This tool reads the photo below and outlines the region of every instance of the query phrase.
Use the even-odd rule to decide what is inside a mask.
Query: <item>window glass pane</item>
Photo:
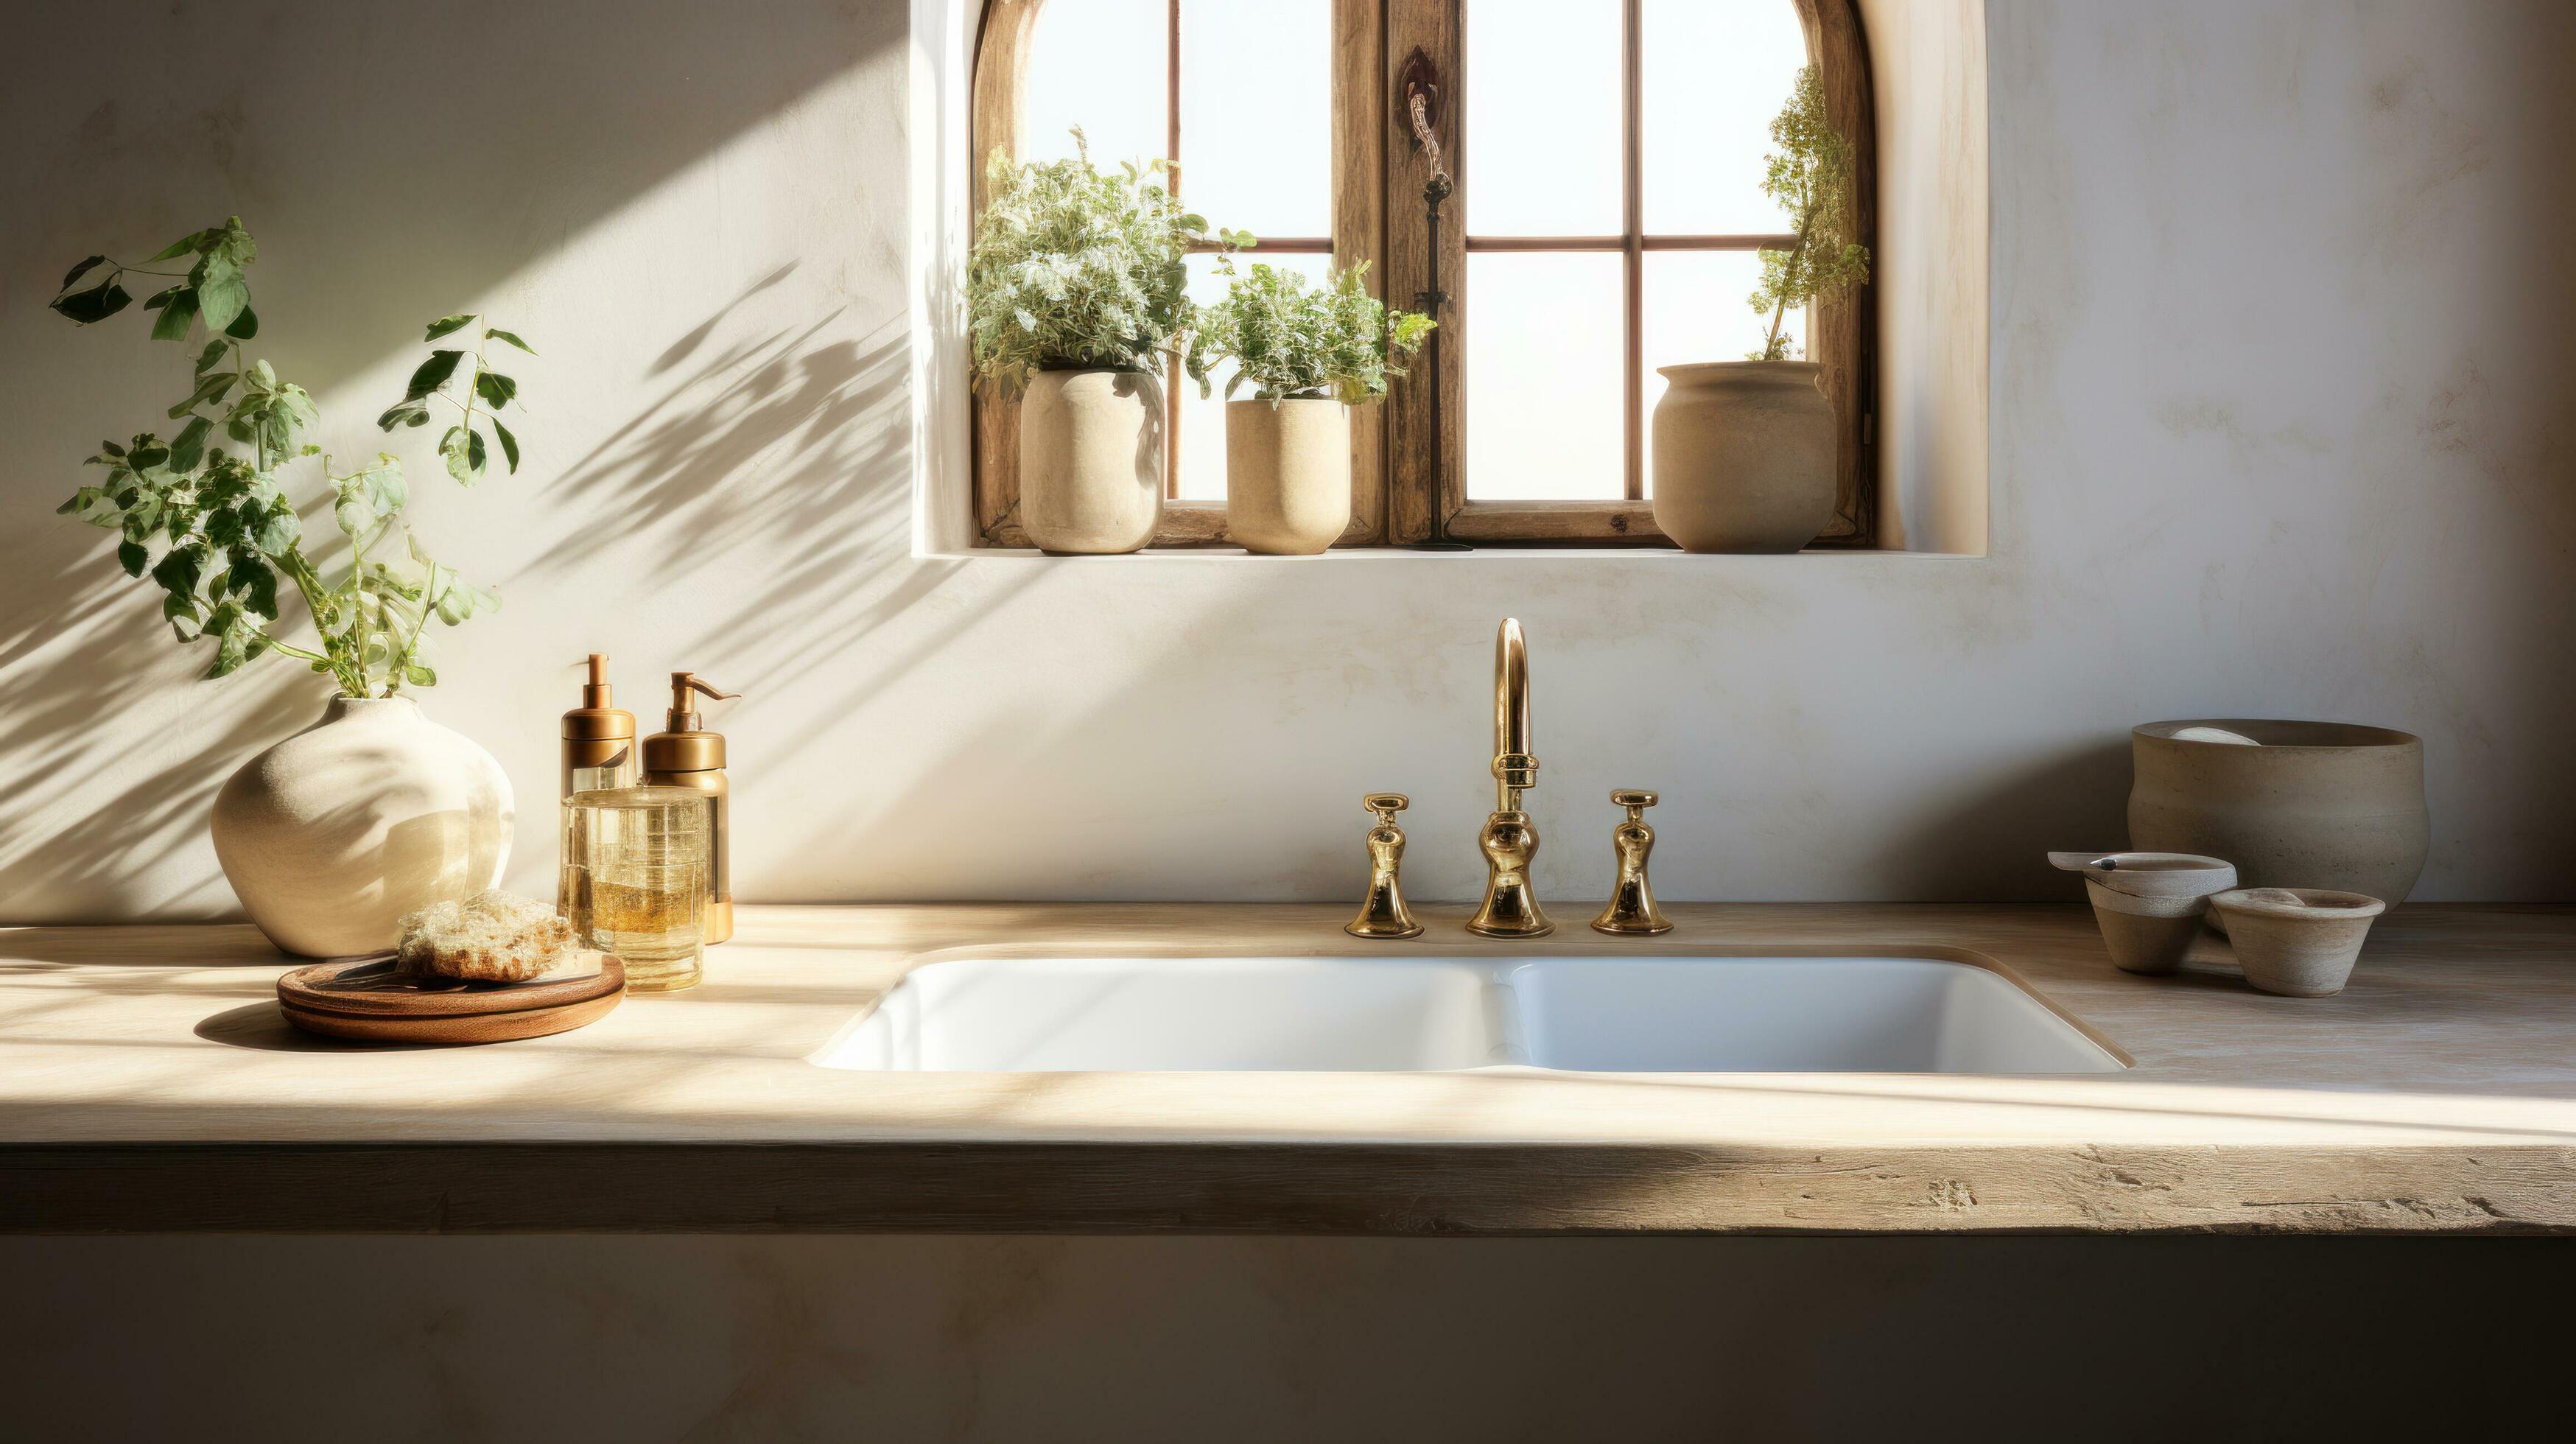
[[[1466,280],[1464,461],[1467,492],[1471,499],[1620,499],[1624,494],[1622,257],[1614,253],[1475,253],[1468,254]]]
[[[1484,235],[1609,235],[1622,231],[1622,0],[1466,0],[1463,23],[1465,108],[1461,189],[1468,233]]]
[[[1770,145],[1769,125],[1789,97],[1796,72],[1809,58],[1793,0],[1642,0],[1641,169],[1643,225],[1648,234],[1779,233],[1786,223],[1776,204],[1759,190]]]
[[[1209,399],[1201,400],[1196,383],[1180,372],[1175,385],[1180,473],[1178,495],[1185,499],[1222,500],[1226,494],[1225,387],[1234,372],[1230,365],[1216,370]],[[1238,253],[1237,268],[1248,269],[1255,259],[1278,270],[1303,274],[1314,284],[1322,284],[1332,267],[1329,254],[1255,253]],[[1226,286],[1211,254],[1189,257],[1190,295],[1200,304],[1212,304],[1223,296]],[[1249,397],[1249,385],[1237,395]]]
[[[1054,160],[1076,153],[1071,127],[1082,127],[1095,165],[1111,170],[1121,161],[1164,157],[1167,148],[1168,44],[1166,0],[1046,0],[1031,32],[1024,93],[1027,160]]]
[[[1184,0],[1181,10],[1181,195],[1213,224],[1270,236],[1324,237],[1331,234],[1331,0]]]
[[[1761,277],[1758,251],[1673,251],[1645,253],[1644,262],[1643,399],[1647,419],[1669,384],[1657,369],[1673,365],[1742,360],[1763,344],[1771,319],[1768,313],[1756,313],[1747,302]],[[1805,310],[1793,307],[1782,318],[1783,334],[1793,339],[1791,356],[1804,360]],[[1647,495],[1652,496],[1651,426],[1646,449]]]

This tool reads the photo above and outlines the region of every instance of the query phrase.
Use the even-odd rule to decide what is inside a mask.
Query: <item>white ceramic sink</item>
[[[1870,957],[1416,958],[958,958],[921,965],[810,1060],[825,1067],[883,1071],[1431,1071],[1515,1066],[1591,1072],[1840,1072],[2069,1073],[2119,1071],[2122,1060],[2005,974],[1980,964],[1933,956]]]

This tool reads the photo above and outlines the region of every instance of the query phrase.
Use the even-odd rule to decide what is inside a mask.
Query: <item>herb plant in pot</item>
[[[998,150],[987,165],[988,203],[978,220],[969,262],[967,294],[975,380],[1019,401],[1019,522],[1036,547],[1055,553],[1131,553],[1150,542],[1161,518],[1164,450],[1161,369],[1165,356],[1181,353],[1195,313],[1186,293],[1186,255],[1211,236],[1206,220],[1184,210],[1165,183],[1169,162],[1125,163],[1113,174],[1094,168],[1078,129],[1076,158],[1015,166]],[[1250,237],[1220,234],[1226,245],[1249,243]]]
[[[1349,406],[1383,400],[1389,376],[1403,374],[1393,359],[1417,350],[1433,324],[1425,315],[1389,310],[1364,290],[1366,263],[1337,273],[1323,286],[1311,288],[1303,275],[1256,263],[1242,275],[1229,257],[1218,264],[1231,281],[1224,299],[1202,312],[1189,364],[1207,394],[1207,374],[1225,360],[1237,367],[1227,384],[1227,526],[1232,539],[1257,554],[1316,554],[1339,538],[1351,520]],[[1251,397],[1235,396],[1248,383]]]
[[[1796,239],[1788,249],[1762,251],[1763,279],[1750,304],[1771,317],[1765,344],[1745,360],[1659,368],[1670,383],[1653,416],[1654,512],[1659,527],[1678,545],[1691,552],[1795,552],[1831,522],[1836,499],[1838,442],[1831,404],[1821,389],[1821,367],[1812,360],[1791,359],[1783,325],[1789,307],[1867,281],[1870,254],[1847,236],[1852,147],[1827,121],[1816,69],[1801,69],[1790,100],[1770,127],[1776,145],[1762,186],[1787,212]]]
[[[427,554],[400,520],[410,492],[398,460],[388,453],[345,475],[304,436],[320,419],[309,394],[245,350],[259,330],[244,272],[256,250],[238,218],[183,238],[134,267],[94,255],[71,269],[52,308],[83,326],[106,320],[131,304],[126,280],[153,275],[171,283],[145,302],[155,338],[190,345],[203,333],[188,394],[166,412],[179,430],[105,443],[89,463],[103,471],[59,510],[118,534],[119,564],[161,591],[160,611],[180,643],[213,645],[212,680],[268,655],[293,657],[337,684],[320,720],[246,762],[217,792],[211,824],[217,858],[252,919],[281,949],[321,957],[390,949],[402,913],[495,885],[509,854],[514,806],[506,774],[483,747],[423,717],[409,690],[435,685],[424,636],[431,617],[452,627],[500,602]],[[528,350],[517,335],[457,314],[429,324],[426,340],[460,339],[432,351],[378,425],[387,432],[427,425],[436,406],[456,413],[438,448],[450,475],[468,486],[485,475],[495,447],[515,473],[519,441],[499,414],[517,398],[516,381],[485,364],[493,343]],[[337,542],[308,537],[280,476],[297,469],[331,510]],[[280,623],[281,579],[302,601],[316,636],[310,646],[291,641]]]

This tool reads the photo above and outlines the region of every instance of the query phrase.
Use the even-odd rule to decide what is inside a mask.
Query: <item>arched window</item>
[[[1393,306],[1423,309],[1437,261],[1440,366],[1418,357],[1385,406],[1354,411],[1354,521],[1344,544],[1417,542],[1439,528],[1475,543],[1656,544],[1646,426],[1667,364],[1741,358],[1768,325],[1749,308],[1762,246],[1784,244],[1779,213],[1759,190],[1769,129],[1801,65],[1817,64],[1829,115],[1857,149],[1852,233],[1873,245],[1874,157],[1867,59],[1852,0],[986,0],[975,60],[974,153],[1045,159],[1071,152],[1079,125],[1097,161],[1173,157],[1182,199],[1217,225],[1259,234],[1258,259],[1312,273],[1369,261],[1372,290]],[[1870,424],[1871,296],[1864,286],[1785,323],[1822,367],[1841,425],[1841,501],[1822,544],[1871,545],[1875,536]],[[1171,390],[1164,546],[1223,542],[1223,407],[1184,383]],[[1015,414],[989,397],[977,403],[976,527],[988,545],[1017,545]],[[1443,207],[1435,259],[1423,192],[1431,172],[1405,104],[1408,83],[1425,80],[1455,194]],[[1211,267],[1198,264],[1193,288],[1213,288]]]

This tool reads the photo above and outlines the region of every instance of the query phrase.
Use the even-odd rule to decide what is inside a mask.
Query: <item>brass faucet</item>
[[[1522,791],[1535,785],[1539,762],[1531,753],[1531,724],[1526,645],[1518,619],[1505,618],[1498,631],[1495,654],[1495,753],[1491,767],[1497,786],[1497,803],[1480,834],[1479,845],[1488,862],[1489,880],[1481,906],[1466,925],[1471,932],[1492,937],[1538,937],[1553,931],[1532,890],[1528,870],[1539,844],[1539,835],[1520,805]]]
[[[1618,871],[1611,899],[1591,925],[1596,931],[1617,935],[1654,935],[1672,930],[1673,924],[1659,911],[1647,875],[1648,859],[1655,841],[1655,830],[1643,820],[1643,810],[1657,804],[1658,793],[1643,789],[1616,789],[1609,794],[1612,804],[1626,809],[1626,820],[1613,829],[1613,845]]]

